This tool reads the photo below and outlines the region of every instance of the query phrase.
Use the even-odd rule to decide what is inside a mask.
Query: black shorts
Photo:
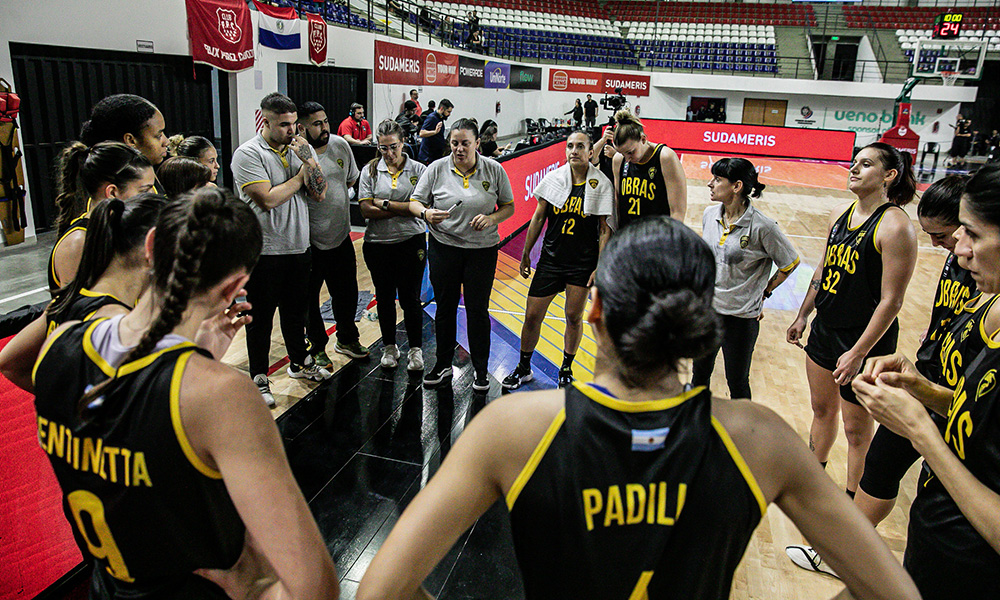
[[[836,328],[828,326],[819,315],[813,320],[811,330],[805,350],[810,359],[821,367],[832,372],[836,369],[838,359],[854,345],[863,333],[865,328]],[[891,354],[896,351],[899,328],[898,320],[894,320],[882,338],[878,341],[865,358]],[[860,404],[849,384],[840,387],[840,394],[843,399],[854,404]]]
[[[567,285],[572,285],[582,287],[587,287],[591,275],[597,264],[568,267],[554,264],[543,257],[538,262],[528,293],[529,297],[548,297],[559,293],[565,290]]]
[[[886,500],[893,499],[898,496],[900,482],[910,467],[920,458],[920,454],[914,449],[910,440],[893,432],[881,424],[876,431],[865,459],[864,472],[859,485],[860,489],[874,498]],[[927,411],[939,429],[943,431],[946,422],[945,418],[932,411]]]

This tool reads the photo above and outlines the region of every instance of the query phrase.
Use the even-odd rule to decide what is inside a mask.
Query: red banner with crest
[[[318,15],[310,13],[308,15],[308,44],[310,61],[317,66],[325,66],[327,58],[327,37],[328,27],[324,19]]]
[[[253,32],[249,8],[244,0],[186,0],[188,29],[192,55],[194,62],[207,64],[224,71],[235,72],[244,70],[253,66],[255,58],[253,43]]]

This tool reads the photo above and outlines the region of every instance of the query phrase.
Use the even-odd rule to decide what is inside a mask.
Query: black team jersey
[[[56,321],[46,312],[47,335],[51,334],[56,328],[63,323],[75,320],[85,321],[91,319],[98,310],[109,305],[119,305],[131,311],[133,307],[110,294],[96,293],[86,289],[82,289],[71,302],[66,311]]]
[[[86,232],[89,224],[89,212],[72,221],[69,228],[59,239],[54,246],[49,258],[48,265],[48,282],[50,291],[54,292],[70,282],[60,281],[55,272],[54,255],[57,249],[67,236],[76,231],[82,231]]]
[[[557,208],[549,203],[546,212],[546,228],[541,253],[547,263],[561,267],[577,267],[594,269],[598,260],[600,228],[598,215],[585,215],[583,205],[586,182],[573,186],[571,194],[562,208]]]
[[[221,474],[202,462],[189,443],[180,420],[179,389],[184,370],[192,354],[205,352],[186,342],[158,350],[151,355],[119,366],[119,382],[105,398],[105,406],[116,415],[105,423],[77,427],[77,403],[88,387],[109,377],[115,371],[97,351],[92,340],[93,331],[105,318],[74,325],[60,332],[36,365],[35,385],[38,434],[42,449],[47,453],[63,493],[63,508],[82,554],[94,563],[93,586],[97,597],[160,598],[225,598],[220,589],[192,572],[199,568],[230,568],[242,552],[245,528],[225,488]]]
[[[924,463],[918,482],[918,491],[911,508],[906,554],[904,563],[926,600],[961,598],[1000,598],[1000,556],[974,528],[963,514],[942,483]],[[947,416],[944,439],[951,450],[978,481],[994,492],[1000,494],[1000,405],[997,373],[1000,368],[1000,347],[991,341],[989,346],[972,359],[959,379]]]
[[[916,367],[921,374],[935,383],[941,383],[941,364],[938,360],[938,356],[941,352],[941,342],[952,320],[963,313],[965,305],[976,292],[976,283],[972,278],[972,274],[959,266],[957,256],[950,253],[945,261],[934,297],[934,306],[931,310],[931,321],[927,328],[927,335],[917,351]],[[955,388],[953,384],[947,387]]]
[[[673,398],[641,403],[623,402],[594,386],[576,383],[566,389],[565,403],[507,494],[515,548],[528,600],[560,598],[618,600],[633,598],[677,598],[724,599],[730,596],[732,575],[767,505],[751,472],[722,425],[711,415],[711,395],[703,386]]]
[[[874,210],[872,214],[864,223],[852,229],[849,224],[857,203],[857,201],[837,219],[831,231],[827,243],[820,289],[817,294],[815,302],[817,313],[830,328],[863,328],[867,326],[881,298],[882,263],[880,250],[875,247],[875,238],[881,221],[886,211],[894,206],[890,203],[884,204]]]
[[[989,310],[1000,296],[994,296],[972,308],[980,296],[977,295],[951,320],[938,345],[938,354],[935,358],[934,374],[938,380],[931,379],[936,383],[952,389],[956,388],[965,370],[984,348],[995,344],[991,341],[996,332],[986,332],[984,319]]]
[[[623,162],[620,184],[617,199],[617,220],[619,229],[638,218],[655,215],[670,215],[670,208],[660,156],[664,146],[658,143],[649,159],[641,163]]]
[[[976,288],[970,273],[959,265],[957,256],[950,253],[944,264],[935,296],[930,321],[925,338],[916,355],[916,369],[934,383],[941,383],[941,372],[938,357],[940,350],[940,343],[952,319],[963,313],[963,308],[975,292]]]

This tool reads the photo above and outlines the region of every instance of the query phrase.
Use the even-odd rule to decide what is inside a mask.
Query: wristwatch
[[[426,221],[426,216],[427,208],[425,208],[421,211],[420,216],[420,218],[425,221]]]
[[[391,202],[387,199],[382,201],[381,206],[382,210],[387,211],[389,211],[390,203]]]

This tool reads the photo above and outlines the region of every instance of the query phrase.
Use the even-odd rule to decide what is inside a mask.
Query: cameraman
[[[403,105],[403,111],[396,116],[394,120],[400,125],[405,137],[403,141],[409,145],[416,145],[416,136],[419,130],[419,124],[414,120],[419,121],[417,114],[418,106],[414,100],[410,99],[405,101]]]

